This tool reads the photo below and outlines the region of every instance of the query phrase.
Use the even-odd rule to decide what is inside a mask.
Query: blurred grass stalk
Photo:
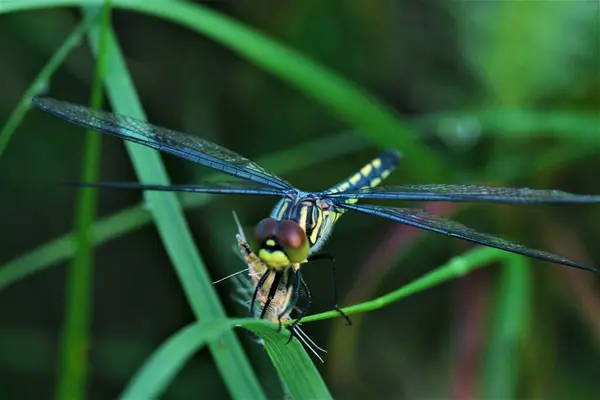
[[[479,381],[482,385],[479,397],[484,398],[516,398],[519,372],[519,367],[522,363],[520,347],[527,329],[526,323],[528,315],[531,311],[530,294],[532,283],[530,263],[529,259],[511,253],[504,260],[499,282],[496,291],[496,303],[495,310],[490,313],[491,317],[487,347],[481,360],[483,367]]]
[[[75,28],[62,44],[55,52],[39,73],[25,91],[17,105],[0,131],[0,158],[7,147],[12,135],[22,121],[31,104],[31,98],[47,85],[48,81],[54,73],[62,64],[73,49],[80,44],[83,36],[90,28],[97,18],[101,17],[101,13],[83,19]]]
[[[60,369],[56,395],[57,399],[69,400],[85,398],[89,363],[88,352],[91,342],[90,334],[91,330],[92,299],[93,285],[92,281],[94,263],[93,259],[94,247],[92,233],[97,207],[97,189],[85,188],[77,193],[75,220],[77,246],[73,260],[67,271],[66,286],[64,323],[62,335]],[[99,30],[100,44],[91,92],[91,107],[101,109],[103,101],[102,81],[104,73],[104,60],[108,30],[110,26],[110,0],[106,0],[103,10],[90,12],[84,20],[93,18],[101,12],[102,18],[92,25],[90,30]],[[98,180],[101,160],[101,134],[88,129],[85,134],[85,144],[81,180],[89,182]]]

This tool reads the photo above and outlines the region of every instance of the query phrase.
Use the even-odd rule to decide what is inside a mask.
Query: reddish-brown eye
[[[272,218],[263,218],[256,226],[254,232],[254,238],[257,244],[261,245],[269,238],[275,236],[276,232],[277,221]]]
[[[278,242],[285,248],[298,249],[302,247],[305,243],[307,239],[305,233],[298,223],[293,221],[287,220],[280,221],[276,229],[275,236]]]
[[[276,239],[283,248],[289,260],[293,263],[300,263],[308,258],[309,250],[308,240],[304,231],[297,222],[287,220],[279,221],[276,230]]]

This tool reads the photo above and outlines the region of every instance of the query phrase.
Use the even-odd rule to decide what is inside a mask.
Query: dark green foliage
[[[600,194],[600,78],[600,27],[597,5],[592,2],[339,2],[238,2],[214,3],[113,0],[112,31],[104,55],[103,85],[113,110],[143,119],[145,111],[153,123],[199,135],[233,149],[306,190],[323,190],[356,170],[383,148],[397,147],[405,158],[388,183],[465,183],[559,189],[577,193]],[[229,300],[234,284],[210,282],[244,267],[230,250],[236,229],[230,214],[233,208],[249,227],[268,213],[273,204],[267,199],[226,198],[102,191],[86,216],[97,215],[89,237],[95,248],[92,307],[88,354],[79,364],[87,371],[87,397],[276,398],[286,392],[296,398],[357,398],[361,396],[407,398],[491,397],[592,398],[597,391],[598,280],[594,275],[487,249],[474,248],[453,239],[422,233],[366,216],[344,217],[336,228],[326,250],[336,256],[341,300],[355,324],[347,329],[334,312],[318,313],[331,308],[331,281],[325,268],[307,267],[305,274],[317,302],[302,328],[327,351],[324,365],[316,365],[296,341],[286,347],[286,334],[276,334],[274,325],[250,319]],[[4,398],[44,398],[56,391],[60,335],[64,319],[65,267],[76,254],[83,232],[71,233],[76,193],[56,182],[81,179],[83,131],[27,108],[30,96],[45,87],[53,97],[89,105],[102,24],[83,21],[81,10],[63,6],[102,5],[104,1],[62,0],[0,2],[0,122],[1,243],[0,248],[0,395]],[[499,233],[533,247],[558,252],[599,268],[600,209],[595,206],[454,206],[430,208],[484,232]],[[103,138],[101,179],[187,182],[216,176],[204,168],[131,145]],[[267,352],[248,338],[239,325],[265,339]]]

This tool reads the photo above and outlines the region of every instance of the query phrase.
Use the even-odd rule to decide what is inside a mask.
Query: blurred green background
[[[411,127],[442,168],[399,167],[387,183],[467,183],[561,189],[577,193],[600,194],[600,4],[593,2],[352,1],[330,2],[307,0],[300,2],[212,2],[209,7],[257,29],[340,73],[391,107]],[[303,329],[329,353],[318,367],[334,398],[392,395],[396,398],[476,398],[487,397],[594,398],[600,387],[597,377],[600,352],[600,300],[598,278],[586,272],[535,261],[524,261],[515,267],[498,265],[478,271],[370,313],[354,316],[350,329],[339,319],[306,324]],[[341,121],[325,107],[212,40],[165,21],[116,9],[111,18],[151,123],[197,134],[260,162],[304,190],[323,190],[351,174],[382,150],[364,133]],[[89,398],[109,398],[119,394],[141,363],[172,333],[194,319],[154,226],[147,224],[96,248],[95,259]],[[84,131],[36,111],[30,111],[0,158],[1,216],[0,266],[72,230],[76,192],[59,181],[80,179]],[[468,244],[373,217],[348,213],[338,224],[325,250],[336,255],[341,306],[357,304],[398,288],[472,247]],[[64,310],[66,260],[0,291],[0,391],[4,398],[43,398],[55,388]],[[597,238],[600,233],[600,206],[517,206],[429,204],[426,209],[460,220],[474,229],[504,235],[530,246],[563,254],[589,265],[600,266]],[[3,126],[29,84],[79,21],[80,13],[73,9],[55,9],[0,15],[0,122]],[[186,213],[199,249],[214,280],[244,267],[231,250],[236,229],[231,213],[235,209],[247,230],[271,211],[271,198],[223,197]],[[95,66],[86,41],[81,41],[45,88],[52,97],[87,105]],[[193,394],[222,397],[228,395],[208,351],[203,350],[190,361],[169,388],[164,398],[189,398]],[[102,180],[135,180],[131,164],[120,140],[102,138]],[[280,397],[279,381],[264,350],[240,330],[239,335],[268,395]],[[318,262],[305,268],[304,275],[314,294],[314,314],[332,308],[331,271]],[[103,217],[141,203],[139,192],[101,191],[98,214]],[[174,183],[192,183],[208,175],[205,168],[167,156],[163,157]],[[245,311],[231,300],[232,282],[216,286],[230,316],[245,316]],[[407,163],[417,167],[422,155],[403,152]]]

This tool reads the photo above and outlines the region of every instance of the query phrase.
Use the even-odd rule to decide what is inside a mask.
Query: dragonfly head
[[[279,220],[272,218],[263,218],[257,225],[254,231],[254,238],[259,247],[258,254],[259,258],[269,267],[276,270],[282,270],[295,263],[299,263],[305,261],[309,255],[310,247],[306,234],[298,222],[291,220]]]

